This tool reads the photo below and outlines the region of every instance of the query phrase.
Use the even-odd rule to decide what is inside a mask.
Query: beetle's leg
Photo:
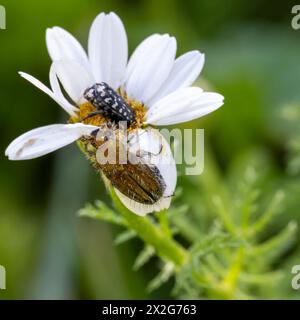
[[[96,111],[91,113],[84,118],[79,122],[81,122],[95,116],[103,113],[103,111],[102,110],[98,110]]]
[[[95,130],[91,132],[91,136],[96,137],[100,129],[95,129]]]
[[[137,153],[137,157],[143,158],[145,156],[159,156],[161,154],[163,147],[162,143],[160,146],[160,149],[158,153],[154,153],[149,151],[141,150],[140,149]]]
[[[132,145],[132,143],[131,145],[133,139],[136,138],[136,139],[137,140],[133,141],[133,144],[137,142],[138,142],[140,136],[141,136],[146,133],[148,133],[148,130],[147,129],[145,130],[140,134],[138,135],[139,134],[134,134],[132,137],[127,140],[127,142],[129,146]]]
[[[175,191],[174,193],[170,195],[164,196],[164,198],[169,198],[175,196]]]

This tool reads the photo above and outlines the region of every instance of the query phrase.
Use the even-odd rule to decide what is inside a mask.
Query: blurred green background
[[[218,111],[193,123],[193,127],[205,128],[206,144],[212,150],[220,170],[224,175],[233,167],[238,167],[243,159],[262,154],[269,159],[264,170],[272,166],[269,184],[284,187],[288,193],[284,213],[276,222],[280,226],[285,226],[290,219],[300,221],[300,179],[297,173],[292,174],[288,172],[290,138],[298,134],[299,122],[288,121],[280,116],[285,105],[300,105],[300,32],[291,28],[291,10],[293,3],[288,1],[192,0],[121,0],[117,1],[83,0],[31,0],[23,1],[11,0],[2,2],[7,12],[7,30],[0,30],[1,59],[0,96],[1,147],[0,160],[0,264],[5,266],[7,271],[7,290],[0,290],[0,299],[47,298],[53,299],[74,298],[94,299],[169,298],[171,282],[150,294],[144,290],[156,267],[155,260],[145,268],[137,272],[132,270],[132,263],[142,243],[135,240],[119,246],[114,246],[113,237],[119,231],[108,224],[78,217],[77,212],[86,203],[99,199],[110,202],[100,179],[74,145],[39,159],[21,162],[9,162],[4,155],[4,151],[9,142],[23,132],[39,126],[66,121],[67,117],[51,99],[18,76],[17,71],[26,71],[47,84],[50,63],[45,44],[45,29],[56,24],[72,32],[85,47],[90,23],[100,11],[115,11],[122,19],[126,28],[131,52],[143,38],[153,33],[169,33],[177,37],[179,54],[189,50],[198,49],[206,54],[206,63],[201,76],[212,85],[213,89],[225,95],[225,105]],[[278,297],[289,298],[290,270],[292,265],[300,262],[299,246],[295,245],[292,262],[286,258],[287,290]],[[184,193],[179,201],[184,203],[189,194],[185,190],[185,179],[178,179]]]

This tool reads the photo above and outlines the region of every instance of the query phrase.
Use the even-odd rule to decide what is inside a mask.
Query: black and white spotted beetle
[[[131,123],[135,121],[135,116],[134,112],[130,106],[126,103],[122,97],[105,82],[100,82],[102,83],[97,83],[85,90],[83,97],[92,104],[97,110],[97,111],[90,113],[84,120],[88,118],[92,117],[98,114],[101,114],[108,119],[115,122],[124,121]]]

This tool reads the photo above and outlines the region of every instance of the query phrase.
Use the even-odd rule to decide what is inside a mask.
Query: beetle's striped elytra
[[[158,168],[155,164],[151,164],[148,160],[150,153],[140,149],[132,154],[128,145],[125,148],[125,144],[130,144],[130,141],[126,141],[112,138],[112,136],[118,137],[119,129],[111,129],[113,132],[102,127],[99,130],[99,135],[101,139],[93,137],[81,139],[86,153],[96,169],[102,173],[110,182],[112,186],[129,198],[141,204],[152,205],[164,197],[164,193],[166,189],[166,183]],[[120,155],[125,149],[127,162],[120,161]],[[104,156],[109,148],[110,157]],[[161,153],[163,148],[161,145],[158,152]],[[159,156],[159,154],[153,154],[153,156]],[[102,161],[105,157],[108,161]]]

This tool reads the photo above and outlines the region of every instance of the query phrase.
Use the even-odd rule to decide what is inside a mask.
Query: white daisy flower
[[[55,124],[35,129],[20,136],[9,145],[5,152],[10,160],[19,160],[32,159],[50,153],[79,139],[88,147],[91,143],[91,139],[95,139],[94,132],[107,122],[106,114],[86,117],[99,109],[89,101],[85,93],[96,84],[108,85],[133,112],[135,121],[130,124],[129,133],[138,132],[140,137],[139,148],[154,154],[153,150],[162,147],[164,159],[164,165],[155,165],[165,184],[160,198],[155,203],[147,204],[136,201],[135,197],[131,197],[123,192],[119,188],[115,188],[118,195],[125,206],[137,214],[142,215],[168,208],[176,185],[176,166],[169,145],[157,130],[146,126],[172,125],[192,120],[203,116],[219,108],[223,103],[223,96],[217,93],[205,92],[200,87],[191,87],[198,77],[204,65],[204,55],[198,51],[189,51],[176,59],[176,39],[168,35],[153,34],[146,39],[136,48],[128,62],[128,46],[126,33],[122,22],[116,14],[112,12],[108,14],[102,13],[98,15],[92,24],[89,35],[87,54],[81,45],[70,33],[59,27],[48,29],[46,33],[46,42],[49,54],[53,62],[50,69],[50,89],[37,79],[26,73],[20,72],[21,76],[43,91],[59,104],[70,116],[69,124]],[[126,110],[119,109],[120,115],[127,117]],[[146,130],[146,134],[141,133]]]

